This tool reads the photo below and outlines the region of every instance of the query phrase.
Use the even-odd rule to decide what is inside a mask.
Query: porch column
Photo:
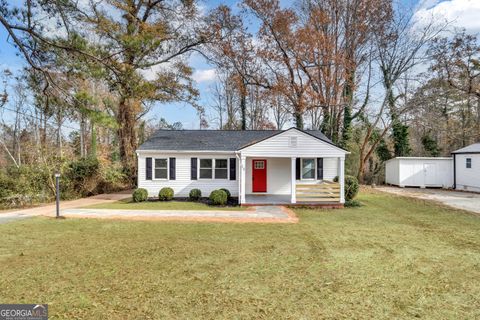
[[[344,173],[345,159],[341,157],[339,157],[338,160],[338,172],[340,187],[340,203],[345,203],[345,198],[344,194],[345,192],[345,188]]]
[[[240,192],[239,196],[240,204],[242,204],[246,203],[246,194],[245,196],[246,190],[245,184],[246,178],[246,157],[242,156],[241,158],[240,165]]]
[[[296,159],[297,158],[293,157],[291,159],[291,203],[294,204],[296,203]]]

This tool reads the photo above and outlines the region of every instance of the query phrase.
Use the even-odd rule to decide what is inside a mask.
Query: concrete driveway
[[[464,192],[439,189],[404,188],[385,186],[377,187],[376,190],[420,199],[433,200],[454,208],[461,209],[480,214],[480,194],[476,193]]]

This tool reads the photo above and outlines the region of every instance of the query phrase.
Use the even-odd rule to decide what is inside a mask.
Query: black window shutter
[[[169,180],[176,180],[176,158],[173,158],[173,157],[169,159]]]
[[[317,179],[319,180],[323,180],[323,158],[317,158]]]
[[[296,158],[296,180],[300,180],[301,178],[301,160],[300,158]]]
[[[197,180],[197,158],[191,158],[191,180]]]
[[[152,159],[151,157],[147,157],[146,160],[146,180],[152,180]]]
[[[236,180],[236,158],[230,158],[230,180]]]

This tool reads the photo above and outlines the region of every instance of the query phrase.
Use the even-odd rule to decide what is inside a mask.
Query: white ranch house
[[[293,128],[286,130],[251,130],[243,131],[211,130],[160,130],[137,149],[138,165],[138,187],[147,189],[150,197],[157,196],[160,189],[164,187],[172,187],[176,197],[188,197],[190,190],[197,188],[201,190],[204,197],[208,197],[211,191],[222,188],[228,189],[241,205],[276,204],[309,204],[340,205],[344,204],[344,165],[345,157],[348,152],[336,146],[324,135],[319,131],[306,131]],[[338,182],[332,182],[338,176]]]

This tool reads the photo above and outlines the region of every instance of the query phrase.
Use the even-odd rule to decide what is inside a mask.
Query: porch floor
[[[275,205],[278,204],[290,204],[291,202],[291,196],[289,195],[284,195],[262,194],[249,194],[245,196],[246,200],[246,204],[250,204],[254,205],[259,204],[264,204],[262,205],[271,204]]]
[[[255,206],[278,205],[301,206],[309,205],[307,206],[314,206],[330,208],[342,208],[344,205],[336,201],[317,202],[299,201],[295,204],[291,204],[291,196],[289,195],[256,194],[255,194],[246,194],[244,206]]]

